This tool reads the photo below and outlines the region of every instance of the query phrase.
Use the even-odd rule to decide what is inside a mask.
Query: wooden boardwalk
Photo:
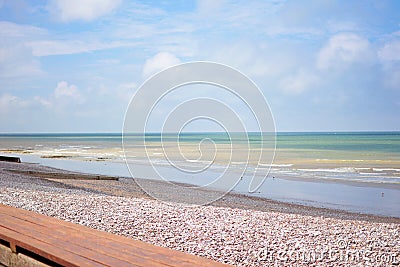
[[[11,266],[87,266],[227,266],[211,260],[169,249],[155,246],[144,242],[104,232],[32,212],[7,206],[0,204],[0,265]]]

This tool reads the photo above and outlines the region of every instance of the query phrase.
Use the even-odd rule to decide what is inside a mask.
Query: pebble
[[[167,247],[188,253],[239,266],[383,266],[398,265],[400,261],[400,225],[393,223],[382,223],[348,220],[324,217],[315,217],[303,215],[238,209],[225,207],[203,206],[190,207],[177,203],[165,203],[155,200],[109,196],[77,189],[57,187],[45,180],[32,178],[28,180],[20,175],[0,171],[0,203],[36,212],[100,230],[144,241],[155,245]],[[362,257],[356,257],[359,252]]]

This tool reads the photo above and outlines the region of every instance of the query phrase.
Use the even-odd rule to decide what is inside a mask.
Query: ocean
[[[239,133],[182,133],[178,136],[173,134],[146,134],[143,140],[141,135],[125,135],[122,144],[122,135],[117,133],[75,134],[0,134],[0,154],[20,156],[22,160],[75,171],[151,179],[161,179],[200,186],[210,186],[224,190],[228,188],[235,192],[283,201],[330,208],[400,217],[400,132],[346,132],[288,133],[276,133],[276,145],[274,142],[275,136],[250,133],[246,136]],[[256,190],[249,192],[249,185],[254,177],[264,181]],[[223,183],[212,183],[224,174]]]

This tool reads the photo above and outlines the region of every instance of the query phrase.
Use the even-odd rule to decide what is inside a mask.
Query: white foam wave
[[[236,162],[232,161],[231,164],[238,165],[247,164],[247,162]]]
[[[392,168],[373,168],[373,171],[381,172],[386,171],[391,171],[400,172],[400,169]]]
[[[340,168],[335,168],[325,169],[321,168],[311,169],[298,169],[299,171],[308,172],[321,172],[338,173],[354,173],[356,169],[347,167],[342,167]]]
[[[200,163],[202,161],[200,161],[196,159],[197,160],[186,159],[186,162],[196,163]]]
[[[257,165],[265,167],[290,167],[294,165],[292,164],[264,164],[260,163]]]

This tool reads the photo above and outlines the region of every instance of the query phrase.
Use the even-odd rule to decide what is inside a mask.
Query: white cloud
[[[14,38],[22,38],[27,39],[36,38],[39,36],[43,36],[47,34],[47,31],[41,28],[29,25],[19,24],[14,23],[6,21],[0,21],[0,36],[5,37],[3,38],[7,37],[7,39]]]
[[[21,113],[25,113],[27,109],[36,109],[45,108],[45,110],[50,110],[60,112],[68,111],[70,107],[77,105],[83,104],[86,100],[79,90],[76,85],[69,84],[65,81],[60,81],[57,85],[53,92],[49,96],[45,97],[40,96],[36,96],[29,98],[21,98],[7,93],[1,96],[0,97],[0,112],[6,112],[11,109],[17,110]]]
[[[382,70],[384,75],[383,79],[383,83],[386,87],[400,90],[400,40],[398,40],[398,32],[391,35],[396,39],[387,42],[383,46],[378,53],[379,58],[382,65]]]
[[[170,53],[166,52],[160,52],[151,58],[147,59],[143,68],[143,77],[148,77],[153,74],[164,69],[172,66],[181,63],[181,60],[179,59],[174,55]]]
[[[51,108],[52,104],[50,100],[39,96],[35,96],[33,99],[33,100],[35,103],[47,108]]]
[[[23,25],[5,21],[0,21],[0,78],[28,77],[32,75],[36,75],[42,73],[39,62],[32,54],[32,49],[26,43],[27,40],[33,40],[36,38],[45,36],[46,31],[40,28],[28,25]]]
[[[51,0],[49,7],[50,11],[60,20],[66,22],[76,20],[90,21],[107,14],[111,12],[119,6],[122,0]]]
[[[10,94],[5,94],[0,96],[0,113],[6,113],[9,109],[10,106],[15,105],[19,100],[17,97]]]
[[[284,91],[290,93],[299,94],[305,91],[310,89],[317,84],[319,80],[318,76],[308,71],[301,69],[294,75],[286,78],[281,82],[281,86]]]
[[[116,95],[119,100],[124,102],[128,103],[132,97],[134,93],[137,88],[137,84],[133,83],[126,83],[119,85],[116,89],[115,95]]]
[[[0,123],[1,127],[0,131],[4,132],[13,131],[17,131],[18,126],[23,124],[21,118],[26,121],[28,120],[32,120],[33,116],[32,115],[34,109],[31,105],[35,103],[27,101],[17,96],[13,95],[9,93],[4,93],[6,94],[0,95]],[[29,116],[26,115],[29,114]],[[27,123],[24,124],[27,125]]]
[[[241,71],[242,71],[247,75],[256,76],[271,75],[272,73],[271,65],[264,60],[264,54],[261,58],[260,48],[256,45],[251,43],[245,42],[239,42],[237,43],[218,47],[218,44],[215,44],[209,52],[211,59],[236,68]]]
[[[87,52],[117,48],[137,45],[139,43],[127,40],[121,41],[112,41],[108,42],[102,41],[95,37],[89,39],[85,37],[85,41],[81,41],[82,37],[77,36],[75,40],[69,36],[62,38],[58,36],[53,36],[45,29],[33,26],[4,21],[0,21],[0,40],[6,40],[0,44],[0,48],[3,47],[14,50],[18,47],[25,47],[25,50],[29,50],[30,56],[27,57],[26,53],[18,53],[15,55],[24,54],[26,58],[37,57],[55,55],[65,55],[83,53]],[[5,52],[1,54],[7,54],[12,55],[12,52]]]
[[[84,98],[81,94],[76,86],[72,84],[70,86],[66,81],[62,81],[58,83],[57,86],[54,91],[54,97],[57,99],[67,99],[69,98],[74,100],[78,103],[80,103],[84,102]]]
[[[198,0],[197,3],[197,7],[199,12],[203,15],[207,15],[208,13],[212,13],[219,10],[227,1],[225,0]]]
[[[252,78],[273,80],[277,80],[288,72],[298,68],[300,65],[304,65],[302,61],[302,57],[306,57],[307,53],[300,53],[297,47],[291,45],[286,42],[267,43],[263,42],[255,43],[245,41],[235,42],[236,43],[224,44],[208,42],[208,50],[204,49],[201,52],[210,60],[222,63],[236,68]]]
[[[398,40],[394,41],[393,41],[386,44],[381,48],[378,54],[381,61],[387,62],[390,61],[399,61],[400,59],[400,41]]]
[[[39,62],[33,57],[31,49],[23,44],[19,43],[10,43],[7,42],[0,44],[0,78],[11,78],[41,74],[42,73]]]
[[[329,31],[334,33],[343,32],[347,32],[358,31],[360,30],[357,24],[353,21],[334,20],[329,20],[327,23],[327,27]]]
[[[75,41],[67,40],[42,40],[29,42],[26,44],[31,47],[34,55],[40,57],[40,56],[61,55],[76,54],[94,51],[98,50],[102,50],[134,45],[134,43],[126,42],[118,42],[103,43],[94,41],[90,42]]]
[[[387,72],[385,82],[384,80],[384,84],[388,87],[395,89],[400,90],[400,69],[394,69],[392,70]]]
[[[320,69],[332,69],[345,67],[354,63],[369,63],[373,62],[375,56],[373,51],[368,40],[358,35],[351,33],[341,33],[331,37],[326,45],[320,50],[317,61],[317,67]]]
[[[6,93],[0,96],[0,113],[6,113],[10,111],[15,112],[19,112],[21,108],[22,109],[32,106],[34,102],[20,98],[20,97],[7,93]]]

